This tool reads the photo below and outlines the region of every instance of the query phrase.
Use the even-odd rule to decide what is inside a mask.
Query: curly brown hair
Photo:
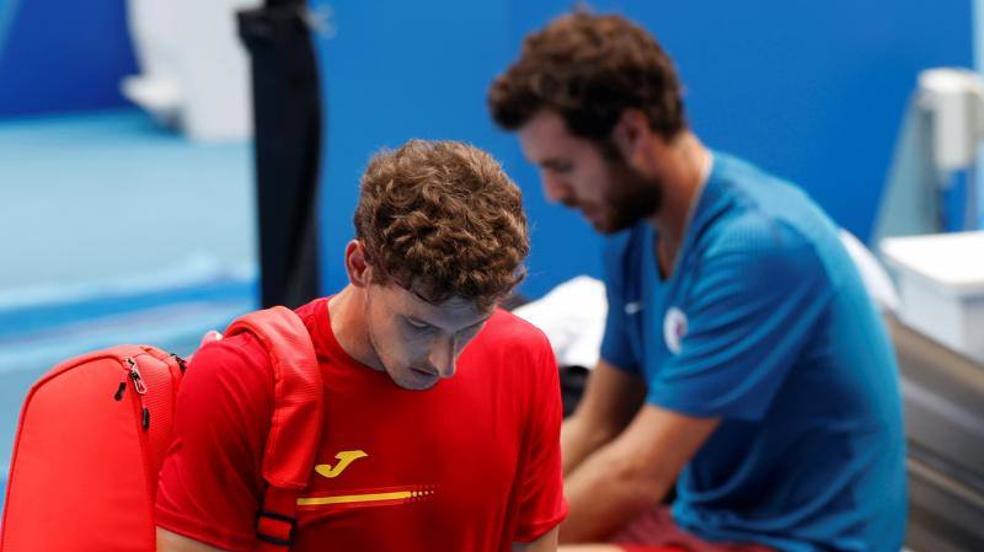
[[[519,59],[493,81],[488,94],[488,103],[496,124],[508,130],[515,130],[523,126],[541,109],[553,110],[562,116],[571,134],[601,142],[607,139],[624,110],[635,107],[645,113],[653,130],[669,140],[686,127],[681,88],[673,63],[651,34],[622,16],[579,12],[559,17],[525,38]]]
[[[506,296],[525,276],[524,260],[529,252],[528,225],[522,205],[522,193],[490,154],[461,142],[412,140],[395,150],[384,150],[373,157],[362,179],[360,199],[354,217],[357,238],[363,243],[374,283],[385,284],[393,282],[434,304],[456,297],[472,301],[481,309],[487,309]]]

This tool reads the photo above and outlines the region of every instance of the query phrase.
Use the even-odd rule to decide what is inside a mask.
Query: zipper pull
[[[129,367],[129,375],[133,382],[135,389],[138,394],[143,395],[147,393],[147,388],[143,379],[138,369],[135,361],[127,356],[126,361]]]

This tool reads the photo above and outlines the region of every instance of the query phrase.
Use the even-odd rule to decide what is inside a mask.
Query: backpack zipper
[[[130,357],[126,357],[125,360],[129,369],[129,375],[134,384],[134,387],[138,394],[145,395],[147,391],[147,388],[145,383],[135,361]]]
[[[145,406],[143,397],[148,391],[146,384],[142,376],[134,359],[127,356],[124,360],[124,367],[133,383],[134,388],[138,395],[140,410],[141,423],[142,427],[145,431],[149,429],[150,423],[150,410]]]

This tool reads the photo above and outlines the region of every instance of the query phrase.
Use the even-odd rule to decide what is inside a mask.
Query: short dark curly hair
[[[577,12],[556,18],[543,29],[525,37],[519,59],[493,81],[488,94],[488,102],[493,118],[498,125],[508,130],[519,129],[543,108],[561,114],[571,134],[601,142],[607,139],[622,113],[629,108],[639,109],[647,116],[651,128],[670,140],[686,127],[681,87],[673,63],[651,34],[622,16]]]
[[[375,283],[382,284],[393,282],[434,304],[456,297],[472,301],[481,309],[487,309],[506,296],[525,276],[524,261],[529,252],[528,224],[522,205],[521,191],[507,176],[493,157],[480,149],[460,142],[412,140],[395,150],[384,150],[373,157],[362,179],[360,196],[354,219],[357,237],[363,243]]]

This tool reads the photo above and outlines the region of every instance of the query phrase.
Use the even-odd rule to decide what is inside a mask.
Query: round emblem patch
[[[678,354],[681,349],[682,340],[687,332],[687,320],[686,316],[681,310],[676,307],[671,307],[666,313],[664,320],[664,339],[668,350],[674,354]]]

